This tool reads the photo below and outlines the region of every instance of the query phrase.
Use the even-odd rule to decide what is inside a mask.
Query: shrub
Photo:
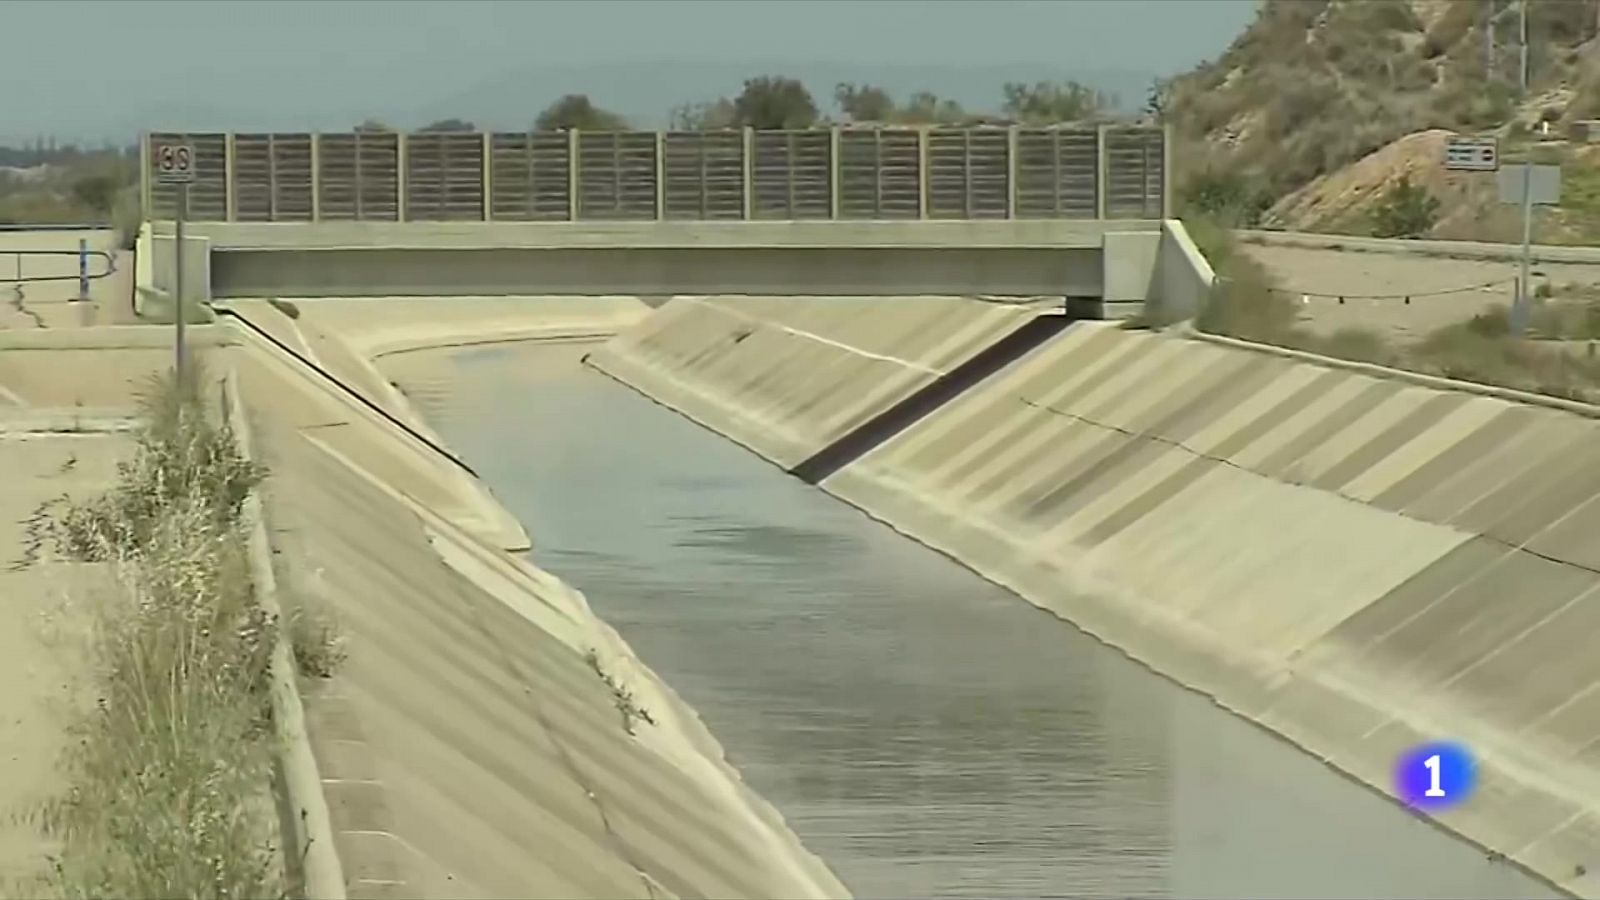
[[[1374,235],[1383,238],[1415,238],[1426,234],[1437,221],[1440,203],[1423,186],[1411,184],[1410,175],[1403,175],[1382,197],[1372,214]]]
[[[255,602],[240,513],[243,500],[265,472],[240,454],[227,427],[212,423],[193,386],[202,380],[199,372],[183,387],[169,375],[147,396],[134,459],[120,467],[118,484],[106,496],[72,507],[50,527],[59,549],[74,559],[104,561],[116,575],[122,594],[99,608],[90,645],[98,703],[74,728],[77,738],[61,760],[69,791],[36,811],[36,821],[61,847],[53,863],[54,888],[65,897],[265,897],[285,894],[284,872],[272,840],[278,826],[269,791],[274,755],[268,682],[278,623]]]

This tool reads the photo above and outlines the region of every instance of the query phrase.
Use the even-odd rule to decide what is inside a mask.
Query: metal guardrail
[[[110,252],[87,249],[87,239],[81,239],[77,250],[0,250],[0,256],[11,256],[15,258],[14,277],[0,277],[0,284],[13,285],[18,301],[23,300],[23,285],[44,282],[75,281],[80,285],[75,301],[84,302],[89,301],[89,282],[108,277],[116,272],[115,259]],[[23,271],[23,257],[53,257],[71,256],[78,259],[78,270],[75,274],[61,275],[38,275],[24,276]],[[105,271],[91,274],[89,268],[89,258],[99,258],[105,262]]]

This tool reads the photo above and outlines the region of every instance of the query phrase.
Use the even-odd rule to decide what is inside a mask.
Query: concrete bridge
[[[589,135],[191,135],[203,162],[183,264],[197,340],[227,358],[237,398],[277,471],[263,505],[286,581],[329,598],[352,631],[352,669],[323,696],[308,696],[308,736],[288,801],[317,812],[324,894],[379,897],[470,892],[664,896],[842,895],[846,888],[731,769],[699,719],[568,586],[502,552],[530,544],[519,523],[433,431],[396,359],[420,348],[516,341],[584,341],[587,365],[749,450],[1190,688],[1384,794],[1397,752],[1432,736],[1467,740],[1481,759],[1481,795],[1434,821],[1544,882],[1465,877],[1474,890],[1600,894],[1592,843],[1600,802],[1591,628],[1599,612],[1594,409],[1188,333],[1150,333],[1092,320],[1190,313],[1210,289],[1212,273],[1167,209],[1161,133],[1105,127],[1089,131],[1020,129]],[[163,365],[166,330],[143,326],[5,338],[0,383],[21,406],[116,405],[125,392],[75,370],[115,350],[121,373]],[[145,185],[157,218],[141,232],[135,272],[142,313],[170,317],[175,268],[169,194]],[[640,739],[603,714],[624,688],[636,691],[665,724]],[[17,350],[51,351],[74,371],[52,381],[33,373]],[[606,684],[587,680],[584,652],[595,647]]]
[[[1060,299],[1079,318],[1121,318],[1158,306],[1182,313],[1204,294],[1210,273],[1176,223],[1168,219],[1167,133],[1161,129],[1105,126],[1095,128],[839,129],[781,132],[477,134],[465,133],[299,135],[157,134],[147,137],[144,193],[158,220],[175,210],[175,188],[154,183],[148,148],[161,142],[186,141],[198,149],[197,181],[190,190],[191,277],[196,300],[270,296],[654,295],[693,294],[852,296],[976,295]],[[151,246],[156,287],[170,285],[170,226],[157,225]]]

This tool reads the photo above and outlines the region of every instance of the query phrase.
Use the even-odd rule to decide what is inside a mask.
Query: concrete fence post
[[[840,130],[838,126],[831,126],[829,132],[828,169],[830,200],[829,198],[829,219],[838,219],[840,210],[840,185],[839,181],[840,163]],[[791,151],[789,158],[789,178],[791,185],[791,195],[794,176],[794,155]],[[791,216],[793,215],[791,197]]]
[[[1018,193],[1017,179],[1018,167],[1019,128],[1016,124],[1008,126],[1007,141],[1007,219],[1017,219]]]
[[[1109,182],[1110,167],[1107,152],[1108,124],[1102,123],[1097,126],[1096,143],[1096,219],[1103,220],[1107,218],[1107,189]]]
[[[140,178],[140,202],[143,215],[151,220],[155,219],[152,204],[151,153],[151,136],[147,131],[140,135],[139,154]]]
[[[269,134],[268,139],[268,221],[278,221],[278,152],[275,134]],[[236,204],[230,204],[229,222],[236,218]]]
[[[395,146],[396,184],[396,221],[405,222],[408,218],[409,180],[409,143],[410,133],[394,133]],[[361,171],[360,160],[360,136],[357,138],[357,173]]]
[[[659,222],[665,218],[665,161],[664,157],[665,143],[665,135],[663,131],[657,130],[654,135],[654,208],[654,219]],[[702,194],[704,189],[704,185],[702,180]],[[701,148],[703,156],[703,145]]]
[[[580,183],[579,129],[573,128],[568,131],[568,187],[569,221],[577,221],[579,217]]]
[[[743,160],[742,183],[742,200],[743,218],[748,221],[753,218],[754,201],[753,197],[754,133],[752,127],[746,126],[742,128],[742,156]]]
[[[236,187],[235,182],[237,175],[235,162],[236,136],[233,132],[229,132],[224,135],[224,195],[225,199],[224,220],[230,222],[236,221],[237,211]],[[269,212],[271,208],[271,202],[269,198]]]
[[[1161,153],[1160,157],[1161,173],[1160,183],[1161,199],[1160,205],[1162,219],[1169,219],[1173,217],[1172,190],[1173,179],[1172,132],[1170,124],[1161,124]]]
[[[492,134],[484,131],[481,135],[481,221],[487,222],[492,220],[492,193],[494,188],[492,174]]]
[[[321,218],[321,177],[320,152],[321,136],[320,132],[314,132],[310,136],[311,220],[317,223]]]
[[[917,129],[918,171],[919,182],[918,203],[918,220],[928,219],[930,205],[928,193],[930,184],[928,168],[929,154],[929,126],[924,125]]]

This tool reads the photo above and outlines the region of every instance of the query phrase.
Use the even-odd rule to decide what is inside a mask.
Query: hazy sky
[[[413,0],[409,2],[253,0],[0,0],[0,139],[51,131],[67,137],[141,129],[151,116],[203,116],[224,111],[279,120],[292,115],[347,117],[369,111],[400,116],[535,65],[586,70],[616,63],[673,60],[696,64],[747,62],[778,68],[783,62],[971,66],[1043,64],[1074,70],[1181,71],[1220,52],[1252,16],[1258,0],[627,0],[572,2],[524,0]]]

